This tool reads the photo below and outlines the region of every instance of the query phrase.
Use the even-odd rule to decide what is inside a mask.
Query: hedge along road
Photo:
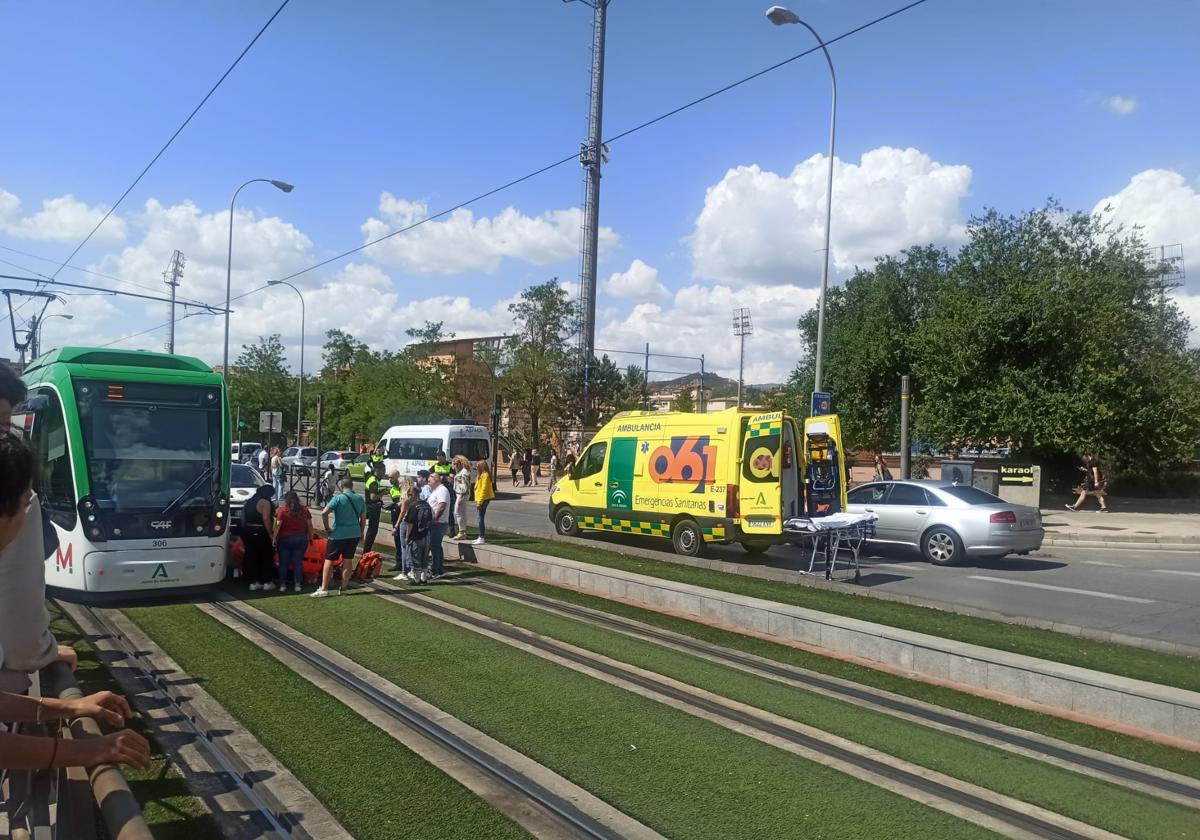
[[[1054,545],[1027,557],[971,561],[956,567],[936,567],[925,562],[916,552],[891,551],[864,556],[862,587],[1013,616],[1200,647],[1200,544],[1193,552],[1127,549],[1077,548]],[[557,539],[547,512],[548,494],[545,486],[514,492],[502,485],[500,498],[489,506],[487,517],[489,528],[549,539]],[[807,568],[808,558],[803,550],[791,545],[774,546],[766,555],[751,556],[738,545],[710,546],[710,558],[745,565],[757,565],[794,570]],[[600,548],[615,550],[634,548],[672,557],[668,540],[590,533],[585,538]],[[472,523],[477,524],[476,510],[471,509]]]
[[[819,836],[837,826],[837,836],[871,838],[882,836],[979,837],[994,835],[977,826],[758,741],[432,617],[404,609],[365,594],[319,603],[288,597],[255,599],[253,606],[336,649],[388,679],[565,776],[645,824],[669,836],[708,837]]]

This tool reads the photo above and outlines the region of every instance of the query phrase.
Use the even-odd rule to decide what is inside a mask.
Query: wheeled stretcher
[[[822,517],[801,517],[785,520],[783,533],[810,551],[807,574],[813,574],[819,556],[823,559],[826,579],[832,579],[841,553],[846,552],[846,573],[853,572],[853,581],[859,583],[861,576],[859,557],[863,544],[875,534],[875,524],[879,518],[874,514],[837,512]]]

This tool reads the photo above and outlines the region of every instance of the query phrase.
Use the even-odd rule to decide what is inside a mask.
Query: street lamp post
[[[281,280],[268,281],[268,286],[277,286],[282,285],[292,289],[298,295],[301,305],[300,363],[299,368],[296,446],[301,446],[303,391],[304,361],[305,327],[306,310],[305,303],[302,293],[291,283]]]
[[[832,97],[829,141],[824,242],[824,259],[821,280],[821,289],[818,307],[818,324],[815,369],[814,391],[822,391],[825,308],[826,304],[830,250],[830,232],[835,143],[837,100],[837,89],[836,76],[830,54],[823,40],[811,26],[802,20],[793,12],[781,6],[772,6],[766,13],[769,20],[776,25],[799,24],[807,28],[820,45],[829,66],[832,84]]]
[[[58,317],[67,320],[72,320],[74,315],[66,313],[56,313],[42,317],[37,322],[37,336],[33,346],[40,352],[42,341],[41,336],[45,321],[51,318]]]
[[[278,180],[257,178],[246,181],[236,189],[230,202],[229,232],[227,256],[227,280],[225,306],[224,331],[224,346],[222,371],[224,382],[228,385],[229,355],[230,314],[231,292],[231,270],[234,208],[237,196],[243,188],[251,184],[260,182],[269,183],[285,193],[289,193],[295,188],[291,184]]]

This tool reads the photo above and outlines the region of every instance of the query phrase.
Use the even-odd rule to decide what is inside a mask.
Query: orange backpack
[[[382,559],[380,553],[373,551],[368,551],[360,559],[354,573],[354,577],[359,580],[365,582],[377,577],[380,573],[382,564]]]

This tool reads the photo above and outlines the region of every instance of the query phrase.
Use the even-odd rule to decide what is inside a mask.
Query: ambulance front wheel
[[[671,536],[674,549],[677,554],[690,557],[698,557],[704,555],[705,545],[702,532],[699,526],[694,520],[685,519],[676,523],[672,530]]]
[[[578,536],[580,532],[574,511],[568,506],[564,506],[556,512],[555,519],[555,525],[557,533],[564,536]]]

